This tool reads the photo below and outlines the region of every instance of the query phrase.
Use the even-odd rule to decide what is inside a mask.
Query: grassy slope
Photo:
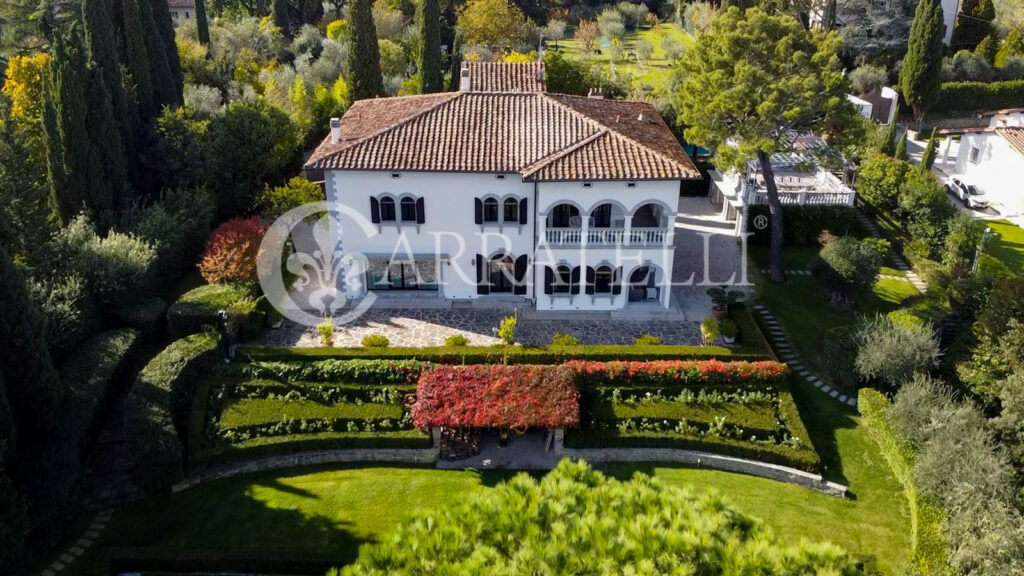
[[[617,73],[633,75],[634,85],[648,83],[656,87],[665,86],[672,67],[660,45],[661,36],[670,36],[685,48],[693,44],[693,39],[684,31],[673,24],[665,23],[654,29],[644,27],[627,33],[623,40],[623,56],[615,66]],[[642,39],[649,41],[654,47],[654,52],[650,60],[644,62],[644,69],[639,65],[634,57],[626,59],[627,52],[633,55],[636,42]],[[566,55],[576,60],[587,61],[579,42],[574,39],[569,39],[559,43],[559,49]],[[591,54],[590,62],[598,64],[607,69],[610,59],[605,49],[601,54]]]
[[[1024,230],[1008,221],[1004,220],[986,222],[986,225],[999,235],[999,239],[991,241],[987,248],[987,252],[1000,260],[1013,270],[1024,273]]]

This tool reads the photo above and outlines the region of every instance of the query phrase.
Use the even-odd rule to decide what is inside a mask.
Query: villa
[[[522,64],[470,63],[462,65],[459,92],[359,100],[339,119],[331,119],[331,133],[306,162],[307,174],[322,174],[328,200],[341,206],[332,234],[336,245],[349,258],[343,289],[348,298],[411,292],[469,305],[509,302],[539,311],[606,310],[670,306],[675,220],[681,182],[702,177],[654,107],[647,103],[549,93],[545,92],[542,62]]]

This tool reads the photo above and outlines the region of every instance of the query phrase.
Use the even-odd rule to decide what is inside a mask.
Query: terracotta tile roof
[[[1007,127],[1005,128],[997,128],[996,133],[1006,140],[1018,153],[1024,155],[1024,127]]]
[[[474,92],[545,92],[541,62],[535,61],[526,63],[482,62],[463,62],[463,67],[469,68],[470,90]]]
[[[699,173],[655,110],[650,104],[537,93],[460,92],[422,96],[387,98],[358,101],[342,118],[342,142],[333,144],[328,136],[305,165],[308,169],[520,173],[527,179],[545,181],[570,180],[639,180],[700,178]]]

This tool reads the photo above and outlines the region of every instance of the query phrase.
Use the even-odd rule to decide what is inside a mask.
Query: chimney
[[[545,66],[543,60],[541,60],[537,68],[536,75],[536,80],[539,82],[544,82],[545,76]]]
[[[463,64],[463,65],[460,71],[460,77],[459,92],[469,92],[471,88],[469,70],[467,65]]]
[[[341,142],[342,139],[341,134],[341,119],[336,117],[330,119],[331,135],[331,142],[336,144]]]
[[[603,94],[599,89],[591,88],[588,93],[588,98],[597,99],[603,99]]]

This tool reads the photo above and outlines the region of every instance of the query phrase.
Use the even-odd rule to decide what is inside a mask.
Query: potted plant
[[[733,304],[741,302],[744,298],[744,294],[736,290],[728,290],[727,286],[722,286],[718,287],[714,287],[707,290],[708,295],[712,301],[712,317],[718,321],[728,315],[729,307]]]
[[[718,326],[719,332],[725,343],[730,344],[734,343],[738,334],[738,327],[736,323],[730,319],[727,318],[720,321]]]
[[[701,324],[702,345],[706,346],[710,346],[718,336],[719,332],[719,326],[718,321],[714,318],[705,318]]]

